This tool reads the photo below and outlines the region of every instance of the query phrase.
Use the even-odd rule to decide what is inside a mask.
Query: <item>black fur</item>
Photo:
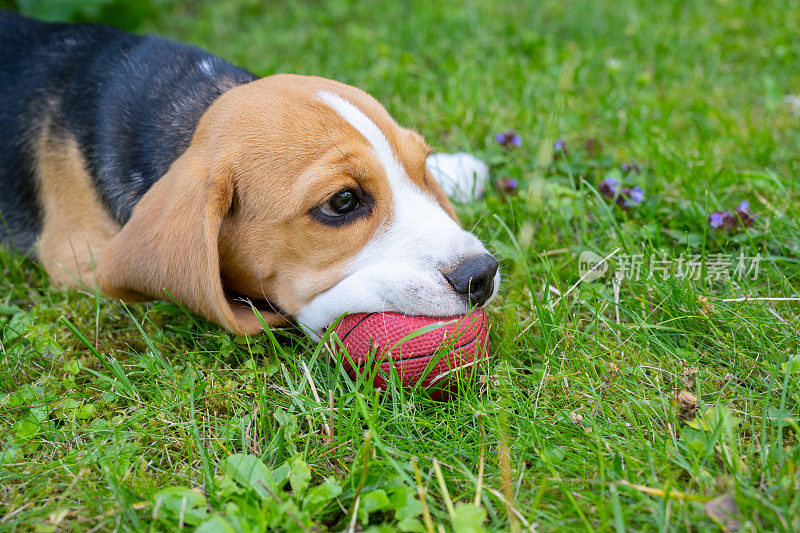
[[[166,172],[173,161],[187,148],[200,117],[217,97],[230,88],[255,80],[256,76],[196,47],[153,36],[138,36],[105,26],[92,24],[53,24],[40,22],[6,11],[0,11],[0,211],[11,233],[10,237],[0,221],[0,240],[14,244],[21,253],[30,250],[40,232],[42,219],[35,192],[35,146],[41,126],[48,121],[55,129],[69,133],[77,140],[104,206],[118,223],[125,224],[142,195]]]

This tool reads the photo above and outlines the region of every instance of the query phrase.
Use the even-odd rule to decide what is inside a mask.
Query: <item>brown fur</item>
[[[316,100],[315,94],[319,89],[335,92],[358,106],[384,132],[412,181],[435,197],[451,216],[456,217],[440,186],[425,172],[425,159],[431,150],[418,134],[397,125],[379,103],[360,90],[326,79],[278,74],[230,90],[217,99],[203,115],[188,149],[139,201],[129,221],[120,229],[112,224],[92,191],[75,143],[67,140],[57,151],[41,146],[41,194],[47,215],[41,245],[46,268],[58,282],[74,285],[71,276],[57,276],[58,269],[71,254],[70,241],[89,246],[98,260],[97,283],[109,295],[129,300],[171,297],[193,311],[237,333],[257,333],[262,327],[250,308],[225,296],[231,290],[253,299],[269,299],[291,315],[342,279],[348,263],[391,217],[392,193],[381,165],[363,137],[325,104]],[[347,185],[358,185],[375,200],[371,215],[340,228],[325,226],[308,215],[310,210]],[[286,317],[262,308],[261,315],[268,324],[285,324]],[[79,257],[76,279],[87,282],[86,256]],[[58,182],[52,178],[56,173],[69,178]]]
[[[94,188],[83,157],[74,138],[65,133],[61,136],[54,134],[48,126],[44,128],[38,142],[37,181],[39,200],[44,214],[42,230],[38,242],[38,257],[55,283],[63,285],[94,287],[94,263],[104,253],[109,241],[120,229],[103,207]]]

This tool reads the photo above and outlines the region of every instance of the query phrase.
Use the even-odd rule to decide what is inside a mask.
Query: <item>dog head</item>
[[[344,312],[392,311],[425,316],[449,316],[467,313],[471,306],[484,305],[498,290],[497,264],[476,237],[460,228],[450,202],[426,169],[426,158],[432,152],[418,133],[399,126],[376,100],[356,88],[321,78],[278,74],[231,89],[218,98],[203,115],[188,148],[140,200],[130,219],[112,241],[98,267],[98,282],[105,292],[124,299],[171,298],[234,332],[256,333],[262,328],[249,303],[254,304],[268,324],[284,324],[287,315],[294,316],[310,335],[317,336]]]

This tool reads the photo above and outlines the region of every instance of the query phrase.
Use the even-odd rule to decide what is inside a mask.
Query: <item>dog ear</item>
[[[260,332],[262,328],[251,307],[226,297],[221,281],[218,242],[221,223],[231,204],[234,191],[233,171],[221,164],[215,169],[195,153],[201,150],[191,147],[174,162],[169,171],[155,183],[137,204],[130,219],[113,239],[97,266],[97,284],[108,295],[130,301],[170,298],[198,314],[238,334]],[[266,323],[278,325],[287,323],[283,316],[269,311],[260,311]]]
[[[425,174],[425,184],[445,211],[459,226],[461,225],[456,213],[448,197],[440,185],[434,178],[431,172],[426,167]]]

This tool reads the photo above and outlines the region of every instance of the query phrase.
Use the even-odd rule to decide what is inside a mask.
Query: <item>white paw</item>
[[[489,166],[483,161],[468,153],[461,152],[452,154],[444,153],[434,153],[427,157],[426,164],[427,169],[449,197],[455,201],[464,203],[473,201],[484,197],[486,186],[489,180]]]

